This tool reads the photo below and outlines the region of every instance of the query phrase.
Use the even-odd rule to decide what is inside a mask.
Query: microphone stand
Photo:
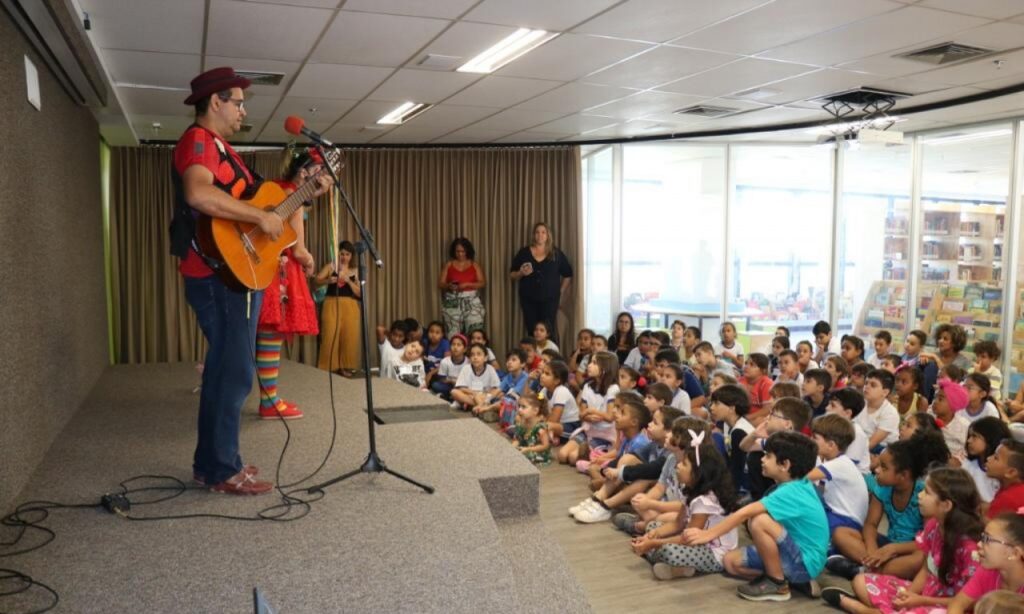
[[[325,161],[324,165],[334,180],[335,186],[346,206],[348,212],[357,227],[361,239],[355,244],[358,267],[359,278],[362,289],[360,300],[361,333],[363,354],[362,358],[367,406],[369,449],[369,453],[360,467],[339,476],[310,487],[305,491],[310,494],[321,493],[327,487],[362,473],[386,473],[411,484],[430,494],[434,493],[435,489],[388,468],[377,453],[375,426],[378,422],[383,424],[375,414],[372,392],[372,381],[369,358],[370,353],[369,334],[369,326],[366,313],[366,304],[368,300],[368,289],[366,259],[366,252],[369,251],[378,268],[383,268],[383,262],[376,248],[372,235],[362,223],[341,183],[340,179],[326,161],[327,157],[321,145],[317,145],[317,149]]]

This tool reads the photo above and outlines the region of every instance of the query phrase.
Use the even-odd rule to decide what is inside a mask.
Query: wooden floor
[[[750,602],[735,596],[735,590],[740,581],[720,575],[699,576],[662,582],[654,578],[649,564],[629,549],[629,537],[614,528],[610,522],[588,525],[580,524],[566,514],[568,509],[590,494],[584,477],[565,466],[551,466],[541,469],[541,516],[548,530],[555,534],[577,578],[583,587],[596,613],[603,614],[642,611],[646,613],[678,613],[683,604],[690,613],[701,607],[715,608],[709,611],[727,611],[731,614],[790,612],[837,612],[818,600],[812,600],[796,592],[788,603]],[[842,580],[825,579],[822,584],[844,585]],[[750,542],[746,539],[741,539],[742,545]]]

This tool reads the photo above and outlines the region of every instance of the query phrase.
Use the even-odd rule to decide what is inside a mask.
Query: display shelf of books
[[[1017,299],[1013,333],[1013,341],[1010,351],[1010,358],[1012,369],[1009,380],[1009,392],[1015,393],[1024,379],[1024,283],[1017,286]]]
[[[899,281],[907,279],[907,268],[909,260],[910,247],[909,224],[909,201],[898,201],[891,204],[887,212],[885,227],[883,269],[882,274],[883,280]]]
[[[981,282],[953,281],[948,283],[936,284],[922,283],[920,287],[921,299],[918,314],[921,328],[929,334],[929,340],[934,344],[934,331],[937,326],[945,323],[962,325],[968,332],[967,354],[975,340],[999,340],[1003,303],[1003,289],[995,282]]]
[[[873,281],[855,324],[854,334],[867,339],[871,338],[876,333],[881,330],[889,331],[898,347],[902,344],[902,340],[905,334],[906,312],[908,304],[907,290],[905,282],[896,280]]]

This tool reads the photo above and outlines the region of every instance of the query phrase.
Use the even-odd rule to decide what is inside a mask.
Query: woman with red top
[[[475,261],[475,250],[471,242],[466,237],[458,237],[451,242],[449,249],[450,260],[442,267],[438,285],[442,291],[442,317],[449,337],[460,332],[467,335],[475,330],[483,329],[485,312],[480,296],[479,290],[486,284],[481,267]]]
[[[265,289],[259,318],[256,343],[257,368],[260,393],[260,418],[265,419],[296,419],[304,416],[295,404],[284,401],[278,396],[277,381],[280,364],[281,348],[284,340],[292,335],[316,335],[319,331],[315,307],[306,278],[312,273],[313,261],[305,246],[303,212],[300,208],[290,221],[298,236],[296,244],[282,253],[278,279]],[[306,151],[293,156],[285,175],[285,179],[276,181],[289,195],[322,169],[322,159],[316,151]]]

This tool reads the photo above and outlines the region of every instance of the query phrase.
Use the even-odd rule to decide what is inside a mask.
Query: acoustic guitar
[[[276,214],[283,220],[283,231],[276,240],[271,240],[257,225],[203,215],[199,217],[196,233],[200,248],[206,256],[224,263],[217,271],[227,286],[240,290],[263,290],[278,277],[280,253],[297,242],[297,235],[288,220],[315,193],[319,186],[317,178],[328,171],[322,168],[290,195],[274,182],[265,181],[251,197],[241,201],[247,204]],[[337,175],[342,168],[341,153],[335,149],[325,150],[325,161]]]

